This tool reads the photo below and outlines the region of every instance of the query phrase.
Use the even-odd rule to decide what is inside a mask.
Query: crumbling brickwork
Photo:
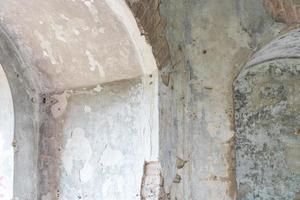
[[[163,191],[163,180],[161,176],[161,168],[159,162],[155,161],[151,161],[153,162],[146,162],[144,168],[144,174],[142,182],[141,191],[141,199],[144,200],[163,200],[167,199],[166,195]]]
[[[265,0],[266,5],[269,9],[272,14],[273,17],[276,21],[285,23],[290,24],[299,24],[300,22],[300,0]]]
[[[152,47],[152,50],[156,60],[158,68],[160,69],[166,64],[169,59],[169,49],[167,41],[165,36],[164,31],[166,25],[166,21],[161,17],[160,12],[159,6],[160,4],[160,0],[126,0],[134,15],[141,30],[141,33],[145,35],[148,41]]]

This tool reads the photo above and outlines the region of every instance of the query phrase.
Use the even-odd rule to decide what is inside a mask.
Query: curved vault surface
[[[124,1],[105,0],[101,1],[87,0],[56,0],[46,1],[28,0],[21,3],[17,0],[1,0],[0,17],[1,25],[16,44],[22,55],[31,65],[37,67],[38,73],[43,75],[43,81],[44,87],[54,90],[59,90],[83,87],[87,87],[101,83],[137,77],[144,74],[150,74],[156,67],[154,59],[151,51],[151,47],[147,45],[144,38],[140,33],[134,18],[129,9]]]

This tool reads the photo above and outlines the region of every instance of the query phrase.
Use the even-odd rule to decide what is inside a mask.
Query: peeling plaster
[[[6,22],[5,26],[12,37],[17,38],[15,42],[21,53],[32,62],[32,66],[37,68],[41,76],[47,77],[52,82],[47,85],[47,93],[52,93],[56,90],[62,91],[66,89],[85,87],[91,87],[98,84],[120,80],[124,80],[138,77],[156,69],[155,63],[150,46],[146,42],[145,38],[141,36],[135,20],[126,4],[123,2],[121,6],[125,6],[126,12],[130,17],[130,22],[135,28],[136,33],[132,36],[129,33],[123,20],[103,1],[94,1],[88,0],[80,1],[41,1],[29,0],[24,4],[20,5],[17,0],[1,1],[0,16]],[[148,49],[140,59],[138,51],[144,51],[143,45]],[[136,48],[135,40],[139,40],[141,48]],[[132,37],[138,37],[141,39],[135,39]],[[39,16],[36,21],[35,15]]]
[[[39,32],[35,31],[34,32],[35,36],[40,40],[40,46],[43,50],[43,55],[44,57],[48,57],[53,65],[56,65],[58,63],[54,55],[54,53],[52,49],[51,44],[50,42],[44,39],[44,38]]]
[[[58,15],[63,19],[67,21],[71,20],[70,19],[64,15],[62,14]]]
[[[85,131],[77,126],[71,133],[71,138],[68,140],[66,145],[63,151],[62,158],[63,167],[68,175],[72,175],[73,163],[73,161],[82,161],[84,162],[84,166],[81,171],[81,180],[86,181],[88,181],[92,174],[92,169],[88,162],[92,154],[92,149],[90,145],[89,141],[85,136]]]
[[[61,41],[65,43],[67,43],[66,36],[66,32],[65,34],[64,27],[62,25],[52,24],[51,26],[55,33],[56,38]]]
[[[42,196],[41,200],[53,200],[51,198],[51,194],[50,193],[46,193],[48,194]]]
[[[84,112],[87,113],[91,113],[92,110],[90,106],[84,106]]]
[[[92,89],[97,92],[101,92],[102,89],[104,89],[100,86],[102,85],[98,85],[94,88]]]
[[[95,22],[97,23],[100,22],[100,21],[97,8],[93,5],[94,1],[92,0],[87,0],[83,1],[84,3],[88,8],[90,12],[93,17]]]
[[[67,104],[67,99],[69,95],[67,92],[64,92],[64,93],[57,95],[50,96],[52,97],[52,98],[56,100],[56,103],[55,104],[51,106],[51,112],[53,117],[56,118],[60,117],[65,111],[68,103]]]
[[[295,66],[299,66],[299,59],[277,58],[276,59],[251,66],[252,67],[245,67],[236,80],[234,85],[236,137],[236,165],[237,183],[239,187],[239,199],[253,199],[270,200],[294,199],[295,195],[299,192],[300,174],[300,138],[295,137],[294,133],[300,126],[300,91],[299,87],[300,81],[300,70]],[[283,46],[277,44],[274,51]],[[291,47],[286,47],[285,51],[291,51]],[[299,43],[294,43],[293,48],[299,46]]]
[[[101,161],[100,161],[103,166],[106,167],[120,166],[123,165],[124,159],[123,153],[121,151],[112,149],[111,146],[108,146],[103,153],[101,157]]]
[[[78,90],[69,93],[67,113],[62,117],[57,119],[64,124],[63,131],[63,138],[61,164],[60,189],[62,199],[74,199],[77,195],[84,199],[110,199],[139,200],[143,170],[145,160],[158,159],[158,125],[157,88],[156,82],[158,76],[154,75],[143,80],[137,79],[98,85],[94,88]],[[77,136],[73,135],[77,132]]]
[[[92,53],[87,50],[86,49],[85,53],[88,58],[89,63],[89,67],[91,71],[95,71],[97,67],[99,73],[101,77],[105,77],[105,73],[103,68],[102,66],[95,58],[92,54]]]
[[[87,183],[92,177],[94,172],[94,168],[91,164],[90,165],[87,161],[84,166],[80,171],[80,181],[83,183]]]

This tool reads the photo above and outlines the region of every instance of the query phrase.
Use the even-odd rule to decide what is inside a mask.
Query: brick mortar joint
[[[288,25],[293,24],[300,24],[300,8],[299,10],[300,5],[300,1],[290,0],[264,0],[264,2],[265,6],[270,13],[274,19],[274,20],[278,22],[282,22],[288,24]]]
[[[160,1],[158,0],[153,0],[145,2],[141,0],[126,0],[126,2],[132,11],[142,35],[144,35],[148,43],[151,45],[153,54],[158,51],[166,53],[168,55],[162,56],[154,55],[155,57],[158,68],[161,69],[167,62],[170,57],[170,54],[167,39],[165,35],[165,31],[166,23],[162,29],[157,30],[158,28],[158,24],[165,20],[161,17],[160,12]],[[157,46],[154,44],[158,41],[151,41],[151,38],[158,38],[155,36],[160,36],[160,39],[166,41],[161,44],[165,44],[162,46]],[[152,7],[147,12],[147,10],[141,13],[139,10],[142,6],[143,8],[147,7]],[[158,22],[154,23],[152,22],[156,19],[152,16],[154,16],[154,13],[157,13],[158,17]],[[147,18],[148,17],[144,15],[149,15],[150,12],[151,16]],[[164,51],[161,51],[163,47]],[[146,2],[148,5],[145,6]],[[134,9],[134,7],[136,8],[138,9]]]

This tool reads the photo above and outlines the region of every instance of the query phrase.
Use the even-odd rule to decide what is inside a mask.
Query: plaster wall
[[[162,80],[160,86],[160,120],[164,122],[160,128],[160,157],[162,164],[166,190],[170,195],[171,199],[207,199],[211,200],[228,199],[235,199],[237,191],[235,167],[235,134],[232,84],[235,78],[248,60],[251,54],[280,32],[284,25],[275,23],[266,11],[262,1],[237,1],[233,0],[219,1],[194,0],[182,1],[161,1],[161,13],[167,22],[166,33],[171,54],[170,64],[161,71]]]
[[[77,0],[63,0],[41,1],[31,0],[23,2],[2,0],[0,11],[0,21],[2,28],[7,31],[22,55],[36,68],[42,80],[43,88],[44,92],[51,92],[60,90],[94,86],[96,84],[139,77],[139,76],[152,73],[156,69],[155,61],[152,55],[150,46],[145,42],[145,38],[140,33],[134,18],[128,7],[124,1],[114,1],[108,0],[99,1],[89,0],[85,1]]]
[[[37,79],[36,71],[34,71],[32,67],[27,65],[28,64],[20,55],[16,47],[7,34],[1,27],[0,30],[0,61],[10,86],[12,96],[14,112],[14,134],[13,132],[14,139],[12,144],[14,147],[14,165],[13,190],[15,199],[30,200],[37,198],[37,189],[38,171],[37,167],[38,151],[39,129],[38,115],[39,109],[39,97],[37,92],[40,85]]]
[[[139,198],[144,169],[144,162],[158,161],[158,99],[156,66],[150,47],[140,33],[132,15],[125,2],[97,1],[26,1],[21,4],[17,1],[1,1],[0,16],[0,62],[4,69],[11,87],[15,111],[14,198],[18,200],[51,199],[64,198],[69,200],[70,195],[77,198],[96,199],[100,196],[109,199],[119,199],[119,195],[123,195],[126,199]],[[101,93],[102,87],[99,83],[112,82],[127,79],[127,81],[114,83],[110,86],[103,86],[104,93]],[[106,119],[102,112],[110,116],[111,121]],[[102,182],[101,190],[95,189],[98,185]],[[110,162],[111,154],[116,160]],[[90,167],[95,164],[95,171]],[[78,172],[82,172],[78,180]],[[115,187],[115,183],[120,185]]]
[[[28,0],[22,4],[14,0],[8,1],[2,0],[0,11],[1,30],[0,35],[0,62],[6,73],[11,87],[15,111],[15,136],[16,142],[14,180],[14,199],[29,200],[37,199],[50,200],[59,198],[66,199],[139,199],[141,191],[143,196],[151,197],[151,187],[141,188],[142,183],[157,182],[161,185],[157,159],[161,162],[166,195],[173,199],[207,199],[211,200],[228,199],[235,199],[237,195],[237,180],[242,179],[242,174],[236,174],[235,138],[232,82],[253,53],[279,33],[285,25],[275,23],[265,10],[262,1],[240,0],[227,0],[223,1],[211,0],[166,0],[160,2],[160,10],[167,23],[165,32],[168,44],[164,42],[161,55],[166,55],[163,64],[170,57],[163,52],[170,50],[171,57],[168,64],[162,68],[157,79],[155,62],[149,46],[138,30],[133,18],[124,2],[110,0],[102,1],[85,0],[54,1],[40,1]],[[151,168],[145,172],[153,177],[143,177],[145,160]],[[159,34],[153,39],[159,44]],[[163,29],[165,23],[160,23],[159,29]]]
[[[7,200],[12,199],[13,195],[14,159],[14,116],[13,103],[10,88],[5,74],[1,65],[0,66],[0,199]]]
[[[236,124],[237,176],[237,181],[239,188],[239,199],[299,199],[300,168],[299,129],[299,82],[300,84],[298,43],[299,29],[288,31],[290,32],[275,39],[255,54],[237,78],[234,85],[234,91]]]
[[[40,148],[40,178],[41,184],[39,188],[40,198],[44,200],[59,198],[64,200],[75,199],[85,199],[89,200],[104,199],[116,200],[123,199],[127,200],[140,199],[141,187],[144,171],[145,162],[158,161],[158,140],[157,75],[153,73],[150,77],[107,84],[84,90],[66,91],[61,94],[53,94],[49,99],[51,105],[48,110],[52,117],[44,122]]]
[[[300,155],[298,130],[299,128],[299,83],[300,79],[299,70],[299,64],[297,59],[278,59],[280,60],[271,61],[247,68],[240,74],[235,85],[235,103],[236,115],[237,137],[236,141],[237,159],[237,180],[239,188],[239,199],[247,200],[250,199],[299,199],[296,196],[299,191],[300,175],[299,165]]]

